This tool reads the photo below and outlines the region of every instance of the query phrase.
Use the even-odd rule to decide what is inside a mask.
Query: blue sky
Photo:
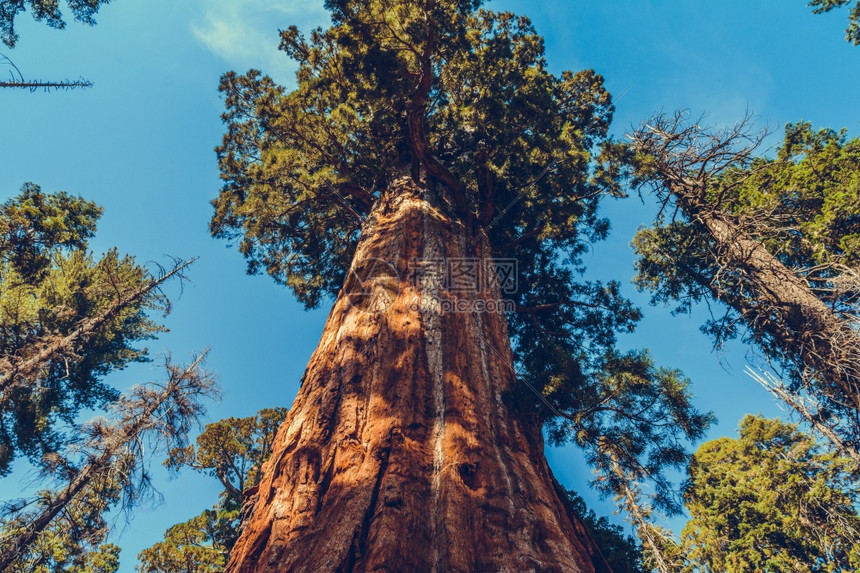
[[[211,345],[209,367],[220,374],[225,399],[210,409],[210,420],[251,414],[264,407],[291,405],[302,372],[320,334],[328,308],[306,313],[290,294],[266,277],[246,277],[240,253],[208,235],[209,202],[218,193],[219,181],[213,148],[222,135],[217,79],[225,70],[258,67],[289,86],[293,67],[277,50],[277,30],[293,23],[305,29],[327,21],[320,0],[116,0],[101,11],[96,28],[72,24],[62,33],[32,22],[27,14],[19,18],[20,43],[14,50],[2,49],[29,78],[87,77],[95,83],[91,90],[55,93],[0,92],[0,200],[15,194],[24,181],[34,181],[48,191],[65,190],[88,197],[106,208],[93,249],[100,252],[114,245],[144,261],[167,262],[167,256],[200,257],[180,298],[177,285],[170,286],[176,309],[165,321],[171,332],[149,345],[154,354],[170,351],[180,359]],[[614,132],[618,136],[656,111],[683,108],[709,113],[711,123],[731,123],[750,111],[778,133],[786,122],[810,120],[818,127],[848,128],[850,135],[858,135],[857,95],[860,91],[860,51],[843,40],[845,13],[812,16],[802,0],[697,2],[689,0],[530,0],[498,0],[488,6],[529,15],[546,40],[548,61],[554,70],[592,68],[603,74],[612,93],[619,94]],[[743,373],[750,352],[738,343],[715,355],[708,339],[698,331],[706,310],[697,308],[690,316],[671,317],[667,309],[650,307],[631,284],[633,257],[628,245],[637,227],[649,222],[655,212],[649,202],[633,198],[605,203],[605,213],[613,219],[613,235],[589,254],[590,276],[622,280],[625,293],[643,307],[646,316],[637,332],[621,341],[627,347],[649,347],[660,364],[682,369],[691,378],[699,407],[714,410],[720,421],[709,436],[731,435],[744,413],[780,414],[768,395]],[[165,529],[213,504],[218,490],[215,480],[188,472],[171,481],[158,469],[155,476],[165,501],[155,509],[139,508],[130,523],[119,522],[114,540],[123,547],[122,572],[133,572],[137,551],[159,540]],[[615,507],[586,489],[589,473],[573,448],[548,449],[550,462],[561,483],[579,490],[598,511],[609,515]],[[159,375],[153,365],[143,365],[112,376],[111,381],[121,388]],[[16,496],[26,468],[19,464],[15,477],[0,481],[0,500]]]

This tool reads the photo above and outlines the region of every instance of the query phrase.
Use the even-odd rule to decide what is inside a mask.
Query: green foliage
[[[38,536],[35,542],[8,567],[4,569],[4,573],[113,573],[118,570],[120,547],[105,542],[109,528],[102,514],[119,499],[119,484],[114,480],[96,483],[85,495],[69,504],[50,526]],[[29,525],[28,514],[20,514],[5,520],[0,524],[0,542],[4,544],[20,535]],[[38,503],[48,503],[55,492],[43,491],[38,494]]]
[[[844,131],[815,130],[806,122],[786,126],[784,142],[775,157],[750,157],[751,149],[737,150],[734,146],[749,142],[734,134],[732,141],[723,141],[723,150],[737,155],[712,174],[705,171],[705,203],[696,209],[724,216],[808,284],[811,293],[833,310],[849,327],[857,314],[857,295],[860,283],[860,139],[847,140]],[[777,300],[771,307],[762,310],[766,294],[757,276],[740,262],[727,263],[721,255],[725,248],[695,217],[683,216],[640,231],[632,243],[638,255],[636,282],[640,289],[652,291],[652,303],[677,302],[676,312],[687,312],[693,303],[718,299],[728,307],[705,323],[702,330],[714,338],[716,345],[744,333],[744,341],[755,343],[774,366],[783,367],[793,393],[808,388],[823,420],[838,429],[848,443],[859,444],[857,412],[844,404],[845,388],[835,387],[830,377],[817,374],[814,365],[808,363],[808,355],[834,342],[822,341],[804,356],[790,300]],[[639,174],[649,180],[647,157]],[[842,350],[828,355],[828,363],[835,363]],[[666,212],[675,208],[669,197]],[[717,136],[700,132],[700,139]],[[695,150],[676,151],[678,157]],[[846,340],[833,346],[845,349]]]
[[[65,21],[58,0],[0,0],[0,40],[9,47],[14,47],[19,37],[14,28],[15,19],[18,14],[25,11],[28,7],[31,14],[36,21],[43,21],[52,28],[61,29],[65,27]],[[111,0],[68,0],[67,5],[75,20],[90,25],[95,24],[94,16],[102,5],[107,4]]]
[[[692,405],[688,379],[684,378],[679,371],[657,367],[646,352],[631,352],[624,354],[611,353],[605,356],[600,368],[595,374],[584,377],[579,369],[579,363],[565,354],[546,357],[544,364],[545,380],[537,379],[532,382],[534,386],[543,388],[544,405],[551,407],[556,416],[550,420],[549,438],[556,443],[572,441],[585,451],[587,460],[598,472],[594,484],[605,495],[623,496],[632,481],[649,481],[653,487],[653,502],[663,511],[672,514],[680,512],[681,506],[677,493],[667,474],[668,470],[684,468],[688,460],[686,444],[701,438],[714,420],[713,414],[703,414]]]
[[[0,205],[0,261],[7,265],[25,281],[37,281],[50,265],[53,252],[60,248],[78,250],[85,248],[87,239],[95,233],[97,221],[102,213],[102,209],[92,202],[61,192],[47,195],[42,192],[39,186],[25,182],[18,196]]]
[[[645,573],[646,569],[641,568],[642,549],[632,536],[625,536],[621,527],[613,524],[604,516],[598,517],[592,509],[588,508],[583,498],[573,491],[568,489],[567,495],[573,509],[589,530],[607,563],[614,573]]]
[[[259,483],[261,465],[270,456],[275,434],[289,411],[285,408],[262,409],[256,416],[244,418],[229,418],[207,425],[204,431],[197,439],[197,445],[171,451],[164,465],[176,471],[185,465],[217,478],[221,482],[230,498],[237,503],[241,502],[243,491]]]
[[[165,465],[175,471],[187,466],[217,478],[225,488],[218,503],[214,507],[187,521],[174,526],[165,532],[164,540],[141,552],[138,556],[140,563],[138,570],[144,573],[183,573],[187,571],[201,573],[223,571],[227,556],[238,538],[240,519],[240,512],[246,491],[259,483],[261,467],[271,453],[276,432],[285,418],[288,410],[284,408],[262,409],[256,416],[244,418],[229,418],[207,425],[204,431],[197,439],[197,445],[171,450]]]
[[[143,573],[219,573],[224,571],[229,549],[219,543],[219,516],[215,511],[207,510],[198,516],[172,527],[165,532],[164,540],[138,554],[138,558],[141,563],[136,569]],[[230,516],[230,520],[237,519],[237,516]]]
[[[60,449],[67,439],[61,428],[70,426],[81,409],[96,408],[116,398],[116,391],[101,380],[105,375],[132,362],[146,361],[146,351],[135,344],[153,337],[164,329],[148,318],[146,312],[166,310],[167,300],[156,291],[112,311],[120,297],[150,284],[154,277],[130,257],[111,250],[96,260],[87,250],[87,239],[93,235],[101,209],[89,202],[62,193],[46,195],[35,185],[26,184],[19,195],[0,206],[0,367],[0,476],[8,471],[13,458],[20,453],[37,462],[42,455]],[[34,360],[38,366],[24,373],[16,371],[19,365]],[[100,318],[107,318],[83,335],[80,327]]]
[[[847,140],[845,130],[838,132],[827,129],[815,131],[808,122],[786,125],[784,141],[775,159],[755,157],[746,169],[728,172],[712,190],[713,202],[738,217],[756,218],[766,215],[771,221],[762,237],[769,250],[787,266],[803,268],[839,264],[854,268],[860,263],[860,139]],[[836,273],[831,272],[823,275],[813,274],[817,282]],[[843,301],[835,297],[832,302],[838,304]]]
[[[856,2],[849,13],[848,20],[849,24],[846,30],[846,40],[850,42],[854,45],[860,45],[860,2]],[[814,8],[813,13],[818,14],[825,13],[849,4],[854,0],[810,0],[807,5]]]
[[[543,42],[525,18],[474,10],[473,3],[446,1],[424,8],[409,2],[329,2],[335,26],[304,37],[293,27],[283,33],[281,48],[299,63],[297,90],[288,92],[254,70],[243,76],[228,72],[222,79],[221,90],[225,95],[227,132],[218,153],[224,186],[216,202],[211,228],[215,236],[238,241],[252,272],[264,271],[288,287],[308,306],[317,306],[325,296],[334,296],[341,286],[358,237],[359,223],[383,189],[413,163],[407,118],[426,53],[434,72],[425,116],[426,144],[463,188],[466,210],[495,222],[490,229],[493,244],[500,247],[530,235],[509,252],[522,261],[522,284],[533,286],[517,300],[524,303],[543,293],[557,292],[564,320],[578,318],[568,299],[583,299],[597,288],[574,284],[569,267],[576,267],[591,241],[603,238],[609,225],[597,216],[597,198],[603,188],[592,153],[605,139],[613,108],[600,76],[591,71],[551,75],[543,58]],[[604,313],[609,323],[629,322]]]
[[[682,533],[682,545],[690,566],[701,570],[734,572],[751,571],[846,572],[860,569],[860,517],[857,513],[860,492],[856,480],[857,468],[846,459],[822,451],[813,439],[800,432],[795,425],[748,415],[741,423],[738,439],[722,438],[703,444],[695,454],[690,466],[690,480],[685,499],[691,518]]]

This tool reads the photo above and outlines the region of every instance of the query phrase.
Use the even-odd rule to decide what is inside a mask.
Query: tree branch
[[[475,166],[479,199],[478,216],[479,222],[483,225],[489,224],[492,219],[495,209],[494,199],[495,193],[495,175],[487,166],[488,151],[483,147],[475,155]]]
[[[123,310],[139,302],[170,278],[178,274],[184,269],[198,259],[194,258],[177,264],[174,268],[122,297],[118,298],[110,307],[99,315],[95,317],[82,320],[72,332],[64,337],[59,337],[48,343],[39,351],[29,358],[8,364],[0,364],[9,370],[0,374],[0,404],[4,401],[10,388],[20,383],[26,383],[27,379],[35,375],[47,362],[83,343],[100,327]]]
[[[412,179],[418,183],[420,179],[419,166],[414,163],[416,159],[425,169],[427,174],[442,182],[448,190],[455,209],[459,215],[464,216],[469,214],[465,186],[430,152],[425,129],[426,107],[433,80],[432,62],[431,58],[435,42],[432,33],[420,58],[421,73],[419,81],[407,110],[408,143],[413,156]]]
[[[537,227],[524,234],[518,238],[504,245],[496,248],[501,251],[504,251],[513,249],[532,238],[540,234],[542,227]]]

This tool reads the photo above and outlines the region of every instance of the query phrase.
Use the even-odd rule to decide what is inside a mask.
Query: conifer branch
[[[26,80],[18,67],[9,58],[0,52],[0,63],[4,63],[10,66],[10,73],[11,79],[7,81],[0,81],[0,88],[27,89],[33,92],[43,88],[45,91],[56,90],[69,90],[92,87],[92,82],[84,78],[80,78],[76,80],[48,81],[38,80]]]
[[[0,369],[5,370],[0,376],[0,405],[6,400],[11,389],[31,382],[48,362],[86,342],[100,327],[126,309],[140,302],[173,276],[181,276],[182,271],[198,259],[194,258],[189,260],[179,262],[170,270],[154,278],[144,285],[118,297],[107,309],[97,316],[81,320],[71,332],[65,336],[55,335],[41,341],[41,349],[29,358],[19,357],[18,361],[5,359],[0,363]]]
[[[81,88],[88,88],[93,86],[91,81],[82,78],[77,80],[51,81],[32,80],[10,81],[0,81],[0,88],[9,88],[28,89],[32,92],[42,89],[49,91],[53,89],[58,90],[71,90]]]
[[[144,466],[146,454],[144,444],[152,442],[170,445],[187,443],[188,430],[205,412],[200,400],[216,397],[218,393],[213,376],[201,368],[208,349],[183,368],[171,364],[169,358],[164,362],[169,376],[165,384],[151,384],[134,389],[112,406],[114,418],[111,422],[96,420],[83,428],[88,435],[83,454],[86,464],[74,473],[67,485],[57,492],[46,495],[35,512],[24,517],[27,525],[11,538],[4,539],[4,545],[0,552],[0,571],[6,572],[17,558],[25,554],[54,520],[73,502],[83,497],[86,491],[100,481],[117,481],[124,498],[124,507],[129,508],[151,486]]]

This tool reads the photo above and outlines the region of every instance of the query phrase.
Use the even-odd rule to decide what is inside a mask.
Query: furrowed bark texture
[[[280,430],[226,571],[234,573],[353,571],[396,572],[609,571],[583,524],[567,510],[544,457],[540,427],[520,423],[502,398],[513,379],[511,350],[503,312],[445,312],[439,301],[458,299],[464,304],[498,299],[498,286],[457,293],[444,287],[438,261],[445,259],[490,259],[488,243],[449,214],[431,193],[404,178],[393,184],[366,221],[350,275],[333,308],[290,414]]]

